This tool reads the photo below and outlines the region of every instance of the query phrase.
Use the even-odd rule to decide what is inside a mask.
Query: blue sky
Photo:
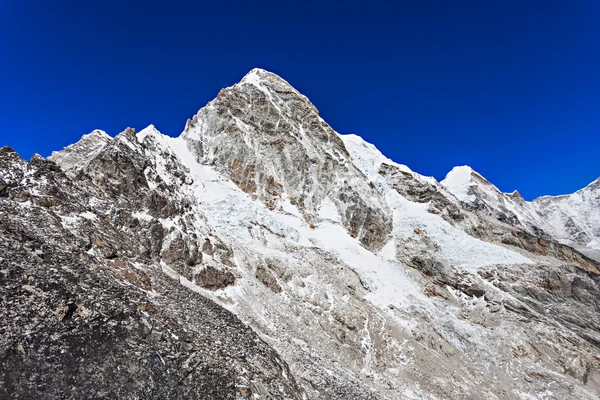
[[[342,133],[357,133],[376,145],[389,157],[421,173],[442,179],[453,166],[469,164],[506,192],[518,189],[528,200],[544,194],[566,194],[585,186],[600,175],[600,2],[594,0],[558,1],[478,1],[342,2],[281,1],[241,2],[74,1],[2,0],[0,8],[0,145],[10,145],[26,158],[37,152],[45,156],[77,140],[81,135],[99,127],[113,136],[128,126],[140,129],[152,123],[165,134],[178,135],[189,117],[217,95],[220,88],[234,84],[254,66],[276,72],[310,98],[333,128]]]

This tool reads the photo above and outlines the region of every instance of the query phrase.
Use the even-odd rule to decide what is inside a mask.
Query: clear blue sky
[[[217,1],[208,2],[0,0],[0,145],[11,145],[26,159],[36,152],[45,155],[77,140],[81,135],[99,127],[113,136],[128,126],[140,129],[153,122],[162,133],[179,135],[187,119],[214,97],[222,87],[232,85],[255,66],[276,72],[310,98],[333,128],[342,133],[356,133],[378,146],[387,156],[421,173],[441,179],[455,165],[471,165],[504,191],[519,190],[528,200],[541,195],[573,192],[600,176],[600,2],[596,0],[555,1],[551,0],[357,2]]]

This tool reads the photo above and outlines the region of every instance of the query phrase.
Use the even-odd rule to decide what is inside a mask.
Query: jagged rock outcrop
[[[389,186],[410,201],[421,203],[429,203],[428,212],[441,215],[446,220],[452,223],[461,221],[465,219],[465,215],[463,213],[448,193],[444,193],[444,189],[437,183],[423,178],[411,172],[403,170],[390,164],[382,163],[379,170],[379,174],[384,177]]]
[[[1,148],[0,149],[0,197],[7,198],[9,195],[17,201],[26,201],[28,198],[28,193],[24,193],[17,190],[10,190],[15,188],[23,177],[25,173],[27,165],[27,162],[20,157],[12,148],[6,146]]]
[[[130,260],[106,260],[89,255],[76,236],[72,235],[49,210],[33,206],[17,213],[8,201],[1,201],[0,216],[11,212],[10,220],[0,223],[1,280],[2,364],[0,371],[0,397],[7,399],[33,399],[125,398],[150,399],[179,398],[226,399],[251,398],[253,394],[260,394],[262,398],[302,399],[301,394],[283,360],[249,328],[232,314],[210,300],[188,290],[153,267],[138,267]]]
[[[55,156],[56,161],[66,163],[65,172],[55,163],[36,156],[28,164],[7,148],[1,152],[2,176],[8,195],[0,201],[0,265],[2,285],[2,360],[0,397],[20,399],[41,398],[180,398],[239,399],[259,395],[263,398],[302,398],[302,393],[280,356],[236,317],[212,301],[186,288],[164,273],[159,263],[189,267],[203,262],[192,228],[182,234],[177,220],[167,229],[162,220],[143,213],[145,193],[166,193],[174,187],[152,188],[145,176],[160,176],[152,159],[143,154],[148,148],[140,145],[133,131],[128,130],[81,159],[83,165],[70,164],[72,159]],[[156,212],[157,217],[176,216],[183,219],[180,225],[193,224],[197,214],[186,218],[185,200],[165,194],[166,203],[173,202],[173,213]],[[28,193],[27,202],[20,202],[14,193]],[[161,172],[171,177],[182,173],[176,169]],[[177,246],[167,240],[170,233],[178,239]]]
[[[526,202],[516,193],[504,194],[470,168],[458,168],[441,183],[385,158],[376,148],[355,135],[339,135],[321,120],[312,104],[280,77],[262,70],[253,70],[238,84],[224,90],[189,122],[180,138],[169,138],[150,126],[138,132],[129,128],[114,138],[97,131],[46,159],[37,155],[28,163],[9,148],[0,148],[0,274],[2,303],[0,397],[16,398],[399,399],[467,399],[596,398],[600,388],[600,340],[598,263],[587,252],[599,250],[594,222],[600,208],[596,182],[574,195]]]

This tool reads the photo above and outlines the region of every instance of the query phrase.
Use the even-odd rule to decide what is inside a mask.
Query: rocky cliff
[[[0,149],[0,268],[2,283],[2,398],[94,398],[467,399],[596,398],[600,388],[600,306],[599,249],[600,188],[596,182],[572,195],[525,201],[516,193],[506,195],[469,167],[455,168],[442,183],[390,160],[356,135],[340,135],[324,122],[310,101],[277,75],[255,69],[234,86],[225,89],[189,120],[179,138],[166,137],[151,126],[137,132],[130,128],[113,138],[98,130],[46,159],[36,156],[27,163],[8,147]]]

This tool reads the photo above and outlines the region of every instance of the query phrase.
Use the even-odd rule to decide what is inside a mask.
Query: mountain
[[[340,135],[321,119],[314,105],[278,75],[255,68],[237,84],[224,90],[187,122],[179,138],[167,137],[152,125],[138,132],[129,128],[113,138],[97,130],[46,159],[37,155],[28,163],[7,147],[0,149],[0,258],[2,286],[2,398],[88,398],[469,399],[596,398],[600,390],[600,223],[600,181],[571,195],[524,201],[518,193],[505,194],[470,167],[455,167],[441,183],[392,161],[357,135]]]
[[[530,202],[525,201],[517,191],[510,194],[503,193],[479,174],[468,167],[455,167],[441,183],[450,192],[470,209],[475,209],[537,237],[554,241],[573,247],[599,261],[598,252],[600,233],[600,179],[571,195],[559,196],[545,196]]]

